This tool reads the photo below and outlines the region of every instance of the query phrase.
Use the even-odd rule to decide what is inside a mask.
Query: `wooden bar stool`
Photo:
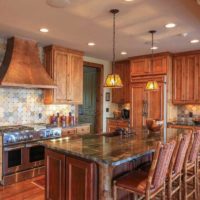
[[[172,200],[173,196],[178,192],[179,200],[182,199],[182,193],[181,189],[182,183],[182,172],[184,161],[186,156],[187,150],[189,146],[192,133],[193,132],[190,132],[184,135],[180,135],[177,140],[177,142],[172,158],[169,169],[167,183],[167,195],[169,200]]]
[[[133,193],[134,197],[139,197],[137,198],[142,199],[149,200],[161,193],[162,199],[165,199],[165,181],[166,175],[169,167],[170,161],[176,144],[175,140],[171,142],[166,144],[162,144],[159,141],[155,152],[150,171],[148,173],[141,171],[134,171],[114,181],[114,187],[113,185],[114,193],[114,200],[117,200],[117,190],[119,189],[127,191],[131,193]]]
[[[198,132],[192,134],[192,139],[191,137],[190,143],[186,156],[183,169],[183,178],[184,196],[184,200],[188,200],[191,196],[195,197],[193,199],[197,200],[198,198],[197,177],[197,160],[200,144],[200,131],[196,131]]]

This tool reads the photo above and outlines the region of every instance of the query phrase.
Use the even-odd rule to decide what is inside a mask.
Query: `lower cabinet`
[[[97,200],[97,168],[95,163],[77,158],[71,157],[48,149],[44,152],[46,153],[45,160],[46,158],[46,200]]]
[[[45,194],[46,200],[65,200],[65,180],[66,182],[65,173],[65,155],[63,154],[57,153],[53,151],[46,149],[45,152],[46,172],[46,189]]]
[[[95,173],[95,164],[91,162],[88,162],[74,158],[68,157],[66,159],[66,199],[69,200],[92,200],[96,199],[95,196]]]

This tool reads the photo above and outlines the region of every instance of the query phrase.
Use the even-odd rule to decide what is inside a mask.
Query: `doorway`
[[[78,110],[79,118],[78,116],[79,122],[80,123],[90,123],[91,125],[91,133],[101,133],[103,129],[103,65],[97,64],[96,63],[84,62],[83,83],[83,104],[78,106]]]

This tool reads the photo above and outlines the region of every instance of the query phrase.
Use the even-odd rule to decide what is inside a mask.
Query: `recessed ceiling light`
[[[164,26],[167,28],[172,28],[176,27],[176,24],[174,23],[169,23]]]
[[[195,43],[199,43],[199,40],[198,39],[194,39],[190,41],[190,43],[195,44]]]
[[[153,50],[157,50],[159,48],[156,46],[154,46],[149,49]]]
[[[50,6],[57,8],[64,8],[69,2],[70,4],[70,0],[47,0],[47,4]]]
[[[133,0],[125,0],[123,1],[130,2],[135,1]]]
[[[40,32],[46,33],[50,31],[46,28],[42,28],[41,27]]]
[[[121,55],[127,55],[127,52],[123,51],[122,50]]]
[[[93,42],[90,42],[89,41],[88,46],[94,46],[97,45]]]

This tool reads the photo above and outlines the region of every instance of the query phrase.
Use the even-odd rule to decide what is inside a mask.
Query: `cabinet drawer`
[[[90,132],[90,126],[80,126],[82,127],[77,127],[77,134],[89,134]]]
[[[118,120],[109,120],[107,121],[108,125],[110,125],[113,126],[111,125],[116,126],[118,124]]]
[[[62,132],[62,137],[65,137],[71,135],[76,134],[76,129],[63,129]]]
[[[117,125],[119,126],[117,127],[128,127],[128,122],[126,121],[119,121]]]

